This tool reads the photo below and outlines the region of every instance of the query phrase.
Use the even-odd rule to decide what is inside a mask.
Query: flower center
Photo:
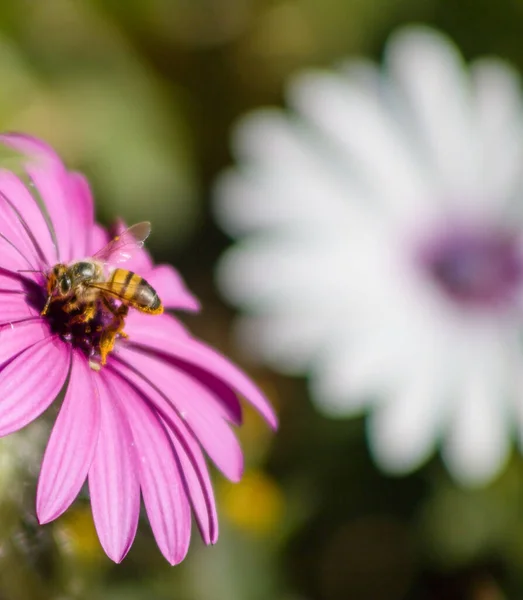
[[[65,342],[82,351],[93,364],[99,362],[100,352],[100,344],[103,332],[112,320],[111,315],[99,307],[93,317],[87,323],[77,319],[82,312],[81,309],[70,310],[71,299],[62,300],[54,299],[49,306],[44,318],[47,322],[52,332],[57,335]],[[41,313],[45,303],[47,295],[44,284],[40,287],[28,288],[27,295],[28,303]]]
[[[436,236],[423,248],[421,255],[423,269],[447,297],[458,303],[469,306],[486,307],[498,306],[513,302],[518,289],[523,282],[523,259],[519,249],[519,240],[513,232],[493,227],[476,229],[459,229],[448,230]]]

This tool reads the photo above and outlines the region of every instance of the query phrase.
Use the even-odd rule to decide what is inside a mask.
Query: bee
[[[77,312],[70,320],[70,324],[87,323],[96,316],[100,308],[112,315],[112,321],[102,328],[100,339],[101,365],[105,365],[108,354],[113,350],[117,335],[126,336],[123,330],[129,307],[154,315],[163,313],[163,305],[157,293],[149,283],[139,275],[131,271],[120,268],[111,269],[111,265],[127,261],[142,247],[151,230],[150,222],[142,222],[132,226],[111,240],[107,245],[90,257],[69,264],[57,263],[47,274],[47,299],[41,315],[46,315],[52,302],[56,300],[64,301],[63,310],[68,313]],[[119,301],[119,305],[115,304],[115,300]]]

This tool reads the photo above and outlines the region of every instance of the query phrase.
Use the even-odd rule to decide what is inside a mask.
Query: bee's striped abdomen
[[[139,275],[130,271],[123,269],[115,269],[112,274],[108,282],[108,289],[135,308],[143,312],[154,314],[159,314],[163,312],[163,307],[157,293],[148,282]]]

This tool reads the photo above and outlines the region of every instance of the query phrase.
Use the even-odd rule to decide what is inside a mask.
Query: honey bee
[[[71,319],[70,324],[87,323],[95,317],[100,309],[107,311],[112,316],[112,320],[108,325],[104,326],[100,336],[100,349],[101,365],[105,365],[109,353],[113,350],[117,335],[126,336],[123,330],[129,306],[142,312],[155,315],[163,313],[163,305],[157,293],[149,283],[139,275],[131,271],[120,268],[111,269],[114,264],[127,261],[142,247],[151,230],[150,222],[142,222],[132,226],[111,240],[107,245],[90,257],[69,264],[57,263],[47,274],[47,301],[40,315],[46,315],[52,302],[56,300],[65,301],[62,308],[67,313],[78,312]],[[119,305],[115,304],[115,300],[119,301]]]

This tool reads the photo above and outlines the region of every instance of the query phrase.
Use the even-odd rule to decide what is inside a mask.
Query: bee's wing
[[[115,237],[104,247],[93,255],[94,259],[104,263],[113,263],[113,264],[126,262],[132,258],[136,252],[142,248],[146,239],[149,235],[151,230],[151,224],[148,222],[140,222],[130,227],[119,235]]]

